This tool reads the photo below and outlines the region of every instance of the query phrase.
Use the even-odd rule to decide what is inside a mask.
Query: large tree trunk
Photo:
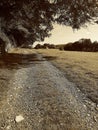
[[[0,37],[1,51],[1,55],[5,55],[8,51],[9,53],[9,50],[14,47],[15,47],[16,43],[15,45],[15,41],[13,37],[11,36],[8,37],[5,33],[1,32],[0,33]]]
[[[0,48],[1,54],[3,57],[6,53],[5,48],[5,44],[2,43],[1,46],[1,50]]]

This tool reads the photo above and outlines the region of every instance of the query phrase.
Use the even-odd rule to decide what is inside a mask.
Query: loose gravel
[[[44,59],[42,59],[40,55],[36,55],[39,61],[35,61],[34,64],[27,65],[17,70],[10,82],[9,87],[10,88],[7,94],[7,99],[5,103],[0,109],[0,130],[98,130],[98,111],[94,109],[97,107],[87,99],[86,99],[85,95],[82,94],[80,90],[76,88],[74,84],[68,81],[62,72],[55,67],[49,62]]]

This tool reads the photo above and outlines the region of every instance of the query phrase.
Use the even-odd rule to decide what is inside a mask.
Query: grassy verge
[[[61,51],[54,49],[38,49],[37,52],[42,54],[45,57],[49,56],[52,57],[57,57],[50,61],[54,64],[54,65],[64,72],[66,76],[70,81],[75,83],[78,88],[84,93],[86,94],[88,98],[89,98],[94,102],[98,104],[98,53],[86,52],[79,52],[65,51]]]
[[[14,64],[12,57],[13,58],[10,54],[9,57],[7,53],[3,58],[0,54],[0,109],[2,106],[6,101],[7,97],[7,92],[9,91],[10,87],[9,82],[10,84],[10,80],[11,80],[13,76],[16,71],[17,67],[17,64]],[[16,60],[15,57],[14,60]]]
[[[6,99],[7,95],[7,91],[8,92],[10,86],[8,85],[11,78],[14,72],[14,70],[8,69],[3,66],[2,68],[0,63],[0,108],[4,103]],[[0,62],[1,64],[1,60]]]

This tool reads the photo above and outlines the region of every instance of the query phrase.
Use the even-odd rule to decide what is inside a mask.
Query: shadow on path
[[[38,58],[37,54],[17,54],[12,53],[8,54],[4,55],[6,56],[0,57],[0,68],[5,68],[14,69],[18,69],[22,67],[26,67],[28,65],[33,64],[37,63],[36,64],[40,62],[38,61],[42,61],[42,60]]]
[[[5,68],[14,69],[18,69],[24,67],[28,66],[26,65],[35,64],[39,64],[43,61],[48,60],[53,60],[57,57],[47,56],[43,56],[43,57],[40,55],[35,53],[33,54],[22,54],[8,53],[10,54],[6,54],[6,55],[2,57],[1,55],[0,58],[0,68]]]

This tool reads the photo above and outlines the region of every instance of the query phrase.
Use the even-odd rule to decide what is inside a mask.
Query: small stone
[[[9,130],[10,130],[11,126],[7,126],[6,129]]]
[[[15,121],[18,123],[22,121],[23,119],[24,121],[24,117],[21,115],[17,116],[16,115]]]
[[[80,92],[80,89],[78,88],[77,87],[77,91]]]
[[[98,106],[97,104],[96,110],[98,111]]]
[[[97,122],[97,117],[95,116],[93,117],[95,122]]]
[[[87,109],[86,105],[83,105],[85,109],[86,107]]]
[[[90,117],[90,114],[87,114],[88,117]]]
[[[2,123],[1,126],[1,128],[4,128],[5,127],[5,123]]]

